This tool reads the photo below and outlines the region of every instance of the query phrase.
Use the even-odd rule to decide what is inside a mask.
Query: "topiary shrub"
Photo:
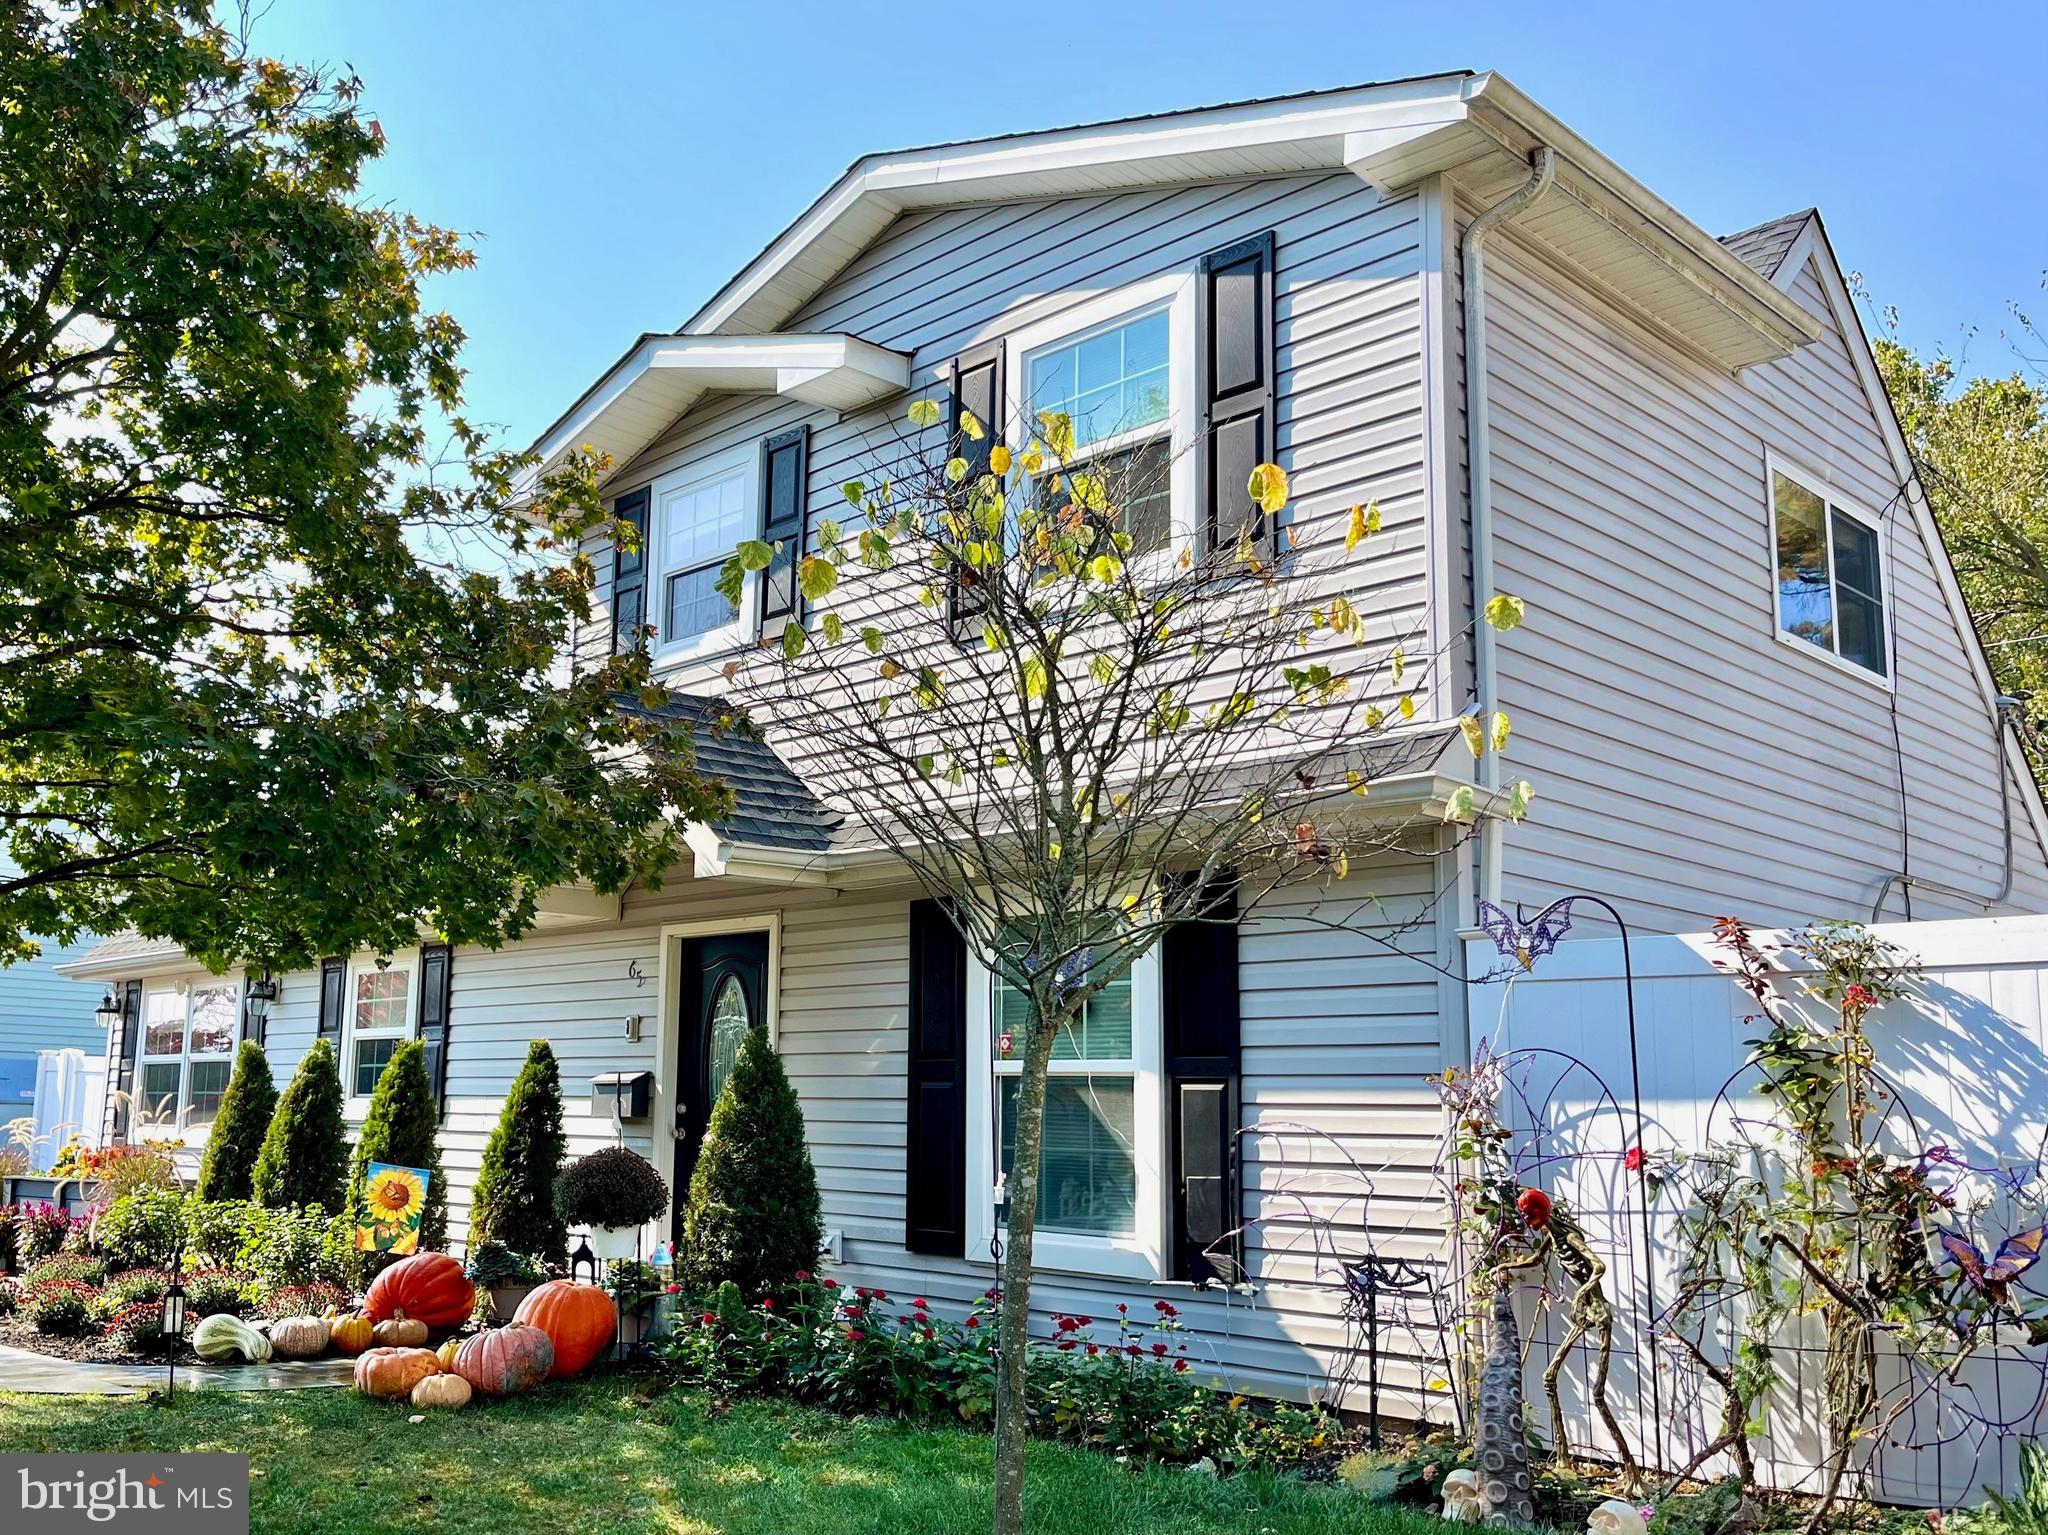
[[[112,1268],[119,1269],[165,1266],[178,1260],[186,1237],[186,1198],[176,1190],[141,1188],[117,1197],[96,1217],[94,1242]]]
[[[343,1098],[334,1049],[327,1040],[316,1040],[276,1105],[252,1175],[252,1194],[259,1204],[275,1209],[318,1204],[329,1211],[341,1209],[346,1183],[347,1151],[343,1125]]]
[[[689,1285],[706,1291],[729,1279],[750,1296],[783,1293],[816,1259],[823,1237],[817,1178],[807,1151],[804,1121],[797,1096],[764,1030],[751,1030],[746,1037],[710,1120],[685,1207],[683,1245],[678,1257]]]
[[[252,1195],[254,1171],[279,1100],[265,1051],[255,1040],[244,1040],[239,1047],[228,1085],[211,1128],[196,1185],[198,1199],[209,1201],[249,1199]]]
[[[591,1227],[638,1227],[659,1216],[668,1205],[669,1192],[660,1175],[645,1158],[624,1147],[606,1147],[567,1166],[559,1179],[556,1193],[558,1209],[568,1224]]]
[[[420,1250],[443,1250],[447,1231],[447,1192],[438,1154],[437,1131],[440,1114],[426,1070],[424,1044],[411,1039],[397,1048],[378,1080],[355,1150],[345,1210],[354,1214],[359,1209],[368,1165],[373,1162],[425,1170],[430,1174],[422,1216]]]
[[[566,1261],[566,1226],[555,1205],[555,1184],[566,1146],[559,1068],[547,1040],[531,1041],[525,1063],[506,1098],[498,1123],[486,1145],[473,1194],[469,1238],[472,1249],[486,1242],[500,1243],[518,1253],[558,1263]]]

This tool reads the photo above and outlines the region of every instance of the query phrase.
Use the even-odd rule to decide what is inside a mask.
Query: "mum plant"
[[[668,1187],[651,1163],[637,1153],[623,1147],[606,1147],[582,1157],[565,1168],[557,1186],[558,1209],[568,1224],[598,1228],[628,1228],[641,1226],[662,1214],[669,1205]]]

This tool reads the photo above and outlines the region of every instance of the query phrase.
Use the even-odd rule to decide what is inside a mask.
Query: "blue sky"
[[[1590,6],[1346,3],[1169,4],[1106,0],[986,7],[791,3],[657,4],[623,0],[279,0],[257,23],[256,45],[280,57],[354,67],[391,144],[369,187],[374,197],[478,236],[479,266],[434,290],[469,331],[470,411],[524,445],[642,331],[674,328],[862,152],[1458,68],[1498,69],[1703,227],[1720,234],[1811,203],[1821,206],[1841,257],[1918,345],[1946,344],[1986,371],[2006,367],[2006,301],[2037,302],[2048,257],[2048,96],[2030,70],[2048,51],[2048,6],[1723,4]]]

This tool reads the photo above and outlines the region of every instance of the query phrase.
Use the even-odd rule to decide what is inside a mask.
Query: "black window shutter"
[[[141,981],[129,981],[119,985],[120,1014],[109,1047],[113,1091],[108,1094],[109,1111],[107,1144],[117,1144],[125,1139],[130,1121],[131,1099],[136,1089],[138,1057],[142,1040],[141,1014],[143,989]]]
[[[622,654],[640,644],[635,632],[647,621],[646,584],[648,553],[650,491],[646,487],[617,498],[613,510],[614,519],[631,524],[638,532],[635,549],[629,551],[621,545],[614,544],[611,600],[612,654]]]
[[[1001,341],[995,347],[957,358],[953,366],[954,384],[949,428],[948,455],[964,459],[969,469],[962,486],[970,486],[989,471],[990,455],[1001,437],[1004,353]],[[949,620],[955,625],[978,614],[984,603],[973,587],[973,573],[956,568],[949,589]],[[984,434],[977,440],[962,429],[962,413],[971,413],[981,425]]]
[[[1235,1280],[1237,1274],[1223,1272],[1210,1255],[1241,1225],[1235,1171],[1241,1058],[1238,906],[1234,884],[1219,884],[1203,903],[1204,919],[1172,925],[1161,939],[1162,997],[1173,1225],[1169,1250],[1175,1278]]]
[[[316,1038],[328,1040],[338,1052],[341,1046],[342,1025],[345,1002],[347,961],[342,958],[328,958],[321,961],[321,989]],[[345,1066],[343,1072],[344,1081],[348,1080]]]
[[[964,941],[936,901],[922,900],[910,904],[909,1050],[907,1094],[906,1247],[915,1253],[957,1256],[964,1254],[966,1184],[966,954]]]
[[[797,582],[797,566],[805,551],[808,538],[807,491],[809,426],[803,425],[765,440],[763,451],[763,540],[778,548],[762,579],[761,632],[764,639],[779,636],[790,617],[801,620],[805,606]]]
[[[1229,548],[1249,523],[1254,541],[1277,549],[1278,531],[1252,503],[1247,484],[1256,465],[1274,460],[1275,448],[1274,235],[1269,231],[1204,256],[1197,288],[1197,392],[1202,411],[1198,467],[1198,524],[1207,548]]]
[[[437,1108],[445,1110],[451,967],[452,952],[448,945],[424,945],[420,952],[419,1035],[424,1045],[425,1065]]]

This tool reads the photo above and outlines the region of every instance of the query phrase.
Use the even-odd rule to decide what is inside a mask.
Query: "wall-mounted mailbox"
[[[623,1121],[645,1120],[650,1114],[653,1074],[647,1071],[603,1073],[592,1079],[591,1113],[608,1120],[615,1115]]]

